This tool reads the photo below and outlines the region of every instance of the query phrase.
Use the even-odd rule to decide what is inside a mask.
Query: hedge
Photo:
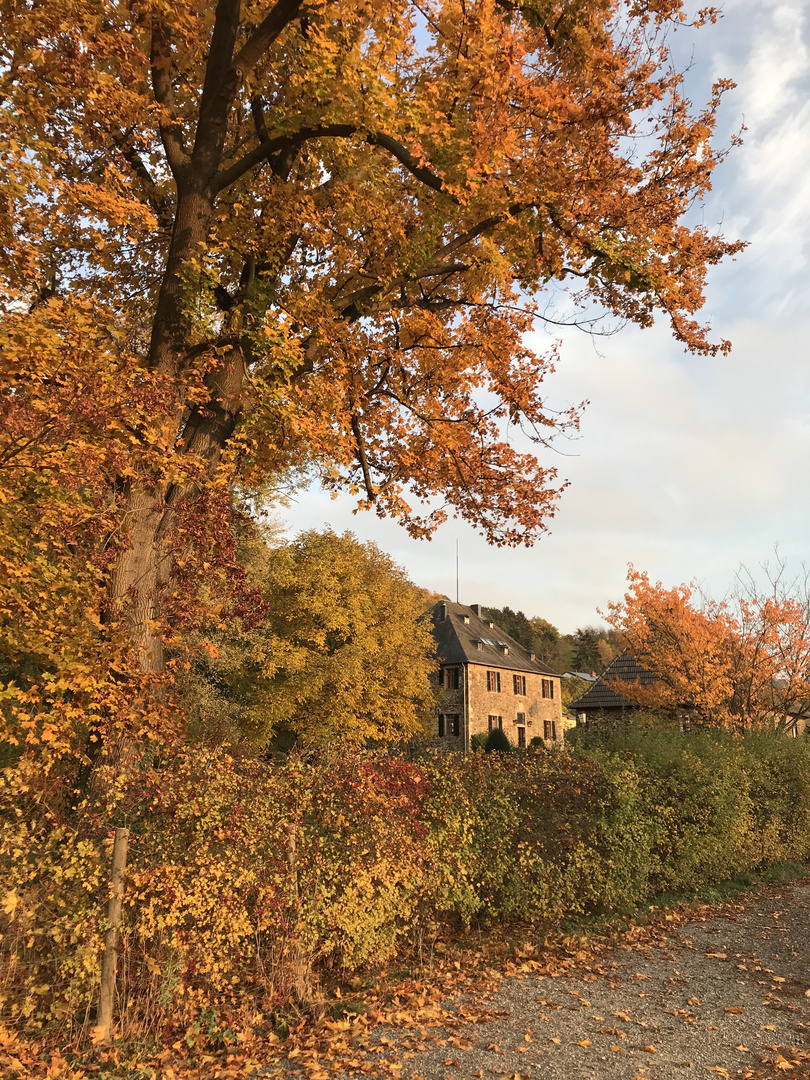
[[[552,753],[425,755],[413,760],[377,753],[348,751],[275,763],[234,758],[221,749],[189,748],[172,760],[154,763],[117,794],[115,807],[68,822],[44,810],[42,800],[21,801],[8,768],[0,781],[2,821],[4,1012],[16,1026],[79,1025],[92,1015],[97,985],[110,840],[100,824],[112,815],[131,828],[121,973],[122,1013],[135,1026],[148,1015],[165,1028],[208,1010],[233,1008],[246,989],[266,1006],[311,993],[320,971],[348,972],[390,958],[401,944],[449,922],[466,927],[474,920],[549,919],[639,903],[661,892],[682,892],[779,861],[805,862],[810,854],[810,740],[770,736],[683,735],[673,732],[625,733],[607,745]]]

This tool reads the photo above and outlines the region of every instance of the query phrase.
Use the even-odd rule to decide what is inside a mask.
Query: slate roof
[[[571,712],[604,709],[637,709],[638,705],[624,697],[616,685],[625,682],[634,683],[639,681],[646,686],[658,681],[656,676],[640,664],[626,649],[615,658],[593,685],[578,698],[568,704]]]
[[[471,607],[448,601],[442,601],[434,606],[428,616],[432,621],[432,629],[438,655],[443,664],[471,663],[494,668],[535,673],[560,677],[560,673],[536,660],[531,659],[529,651],[497,626],[493,627]],[[502,651],[501,645],[508,647],[508,655]],[[464,620],[465,616],[470,620],[467,624]],[[482,648],[477,647],[480,640]]]

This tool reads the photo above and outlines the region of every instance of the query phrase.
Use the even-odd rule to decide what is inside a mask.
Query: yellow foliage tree
[[[373,544],[361,544],[351,533],[311,532],[271,549],[260,538],[244,545],[249,580],[258,590],[267,614],[252,628],[241,626],[216,633],[209,653],[201,652],[192,686],[193,710],[204,728],[218,730],[225,718],[233,732],[264,745],[274,735],[290,734],[304,746],[343,741],[403,741],[427,734],[434,698],[427,679],[436,666],[433,640],[427,624],[419,621],[425,605],[424,592],[410,582],[402,569]]]

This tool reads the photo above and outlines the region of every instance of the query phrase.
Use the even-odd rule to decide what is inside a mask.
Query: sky
[[[588,400],[576,441],[561,441],[541,458],[569,481],[547,534],[531,548],[492,548],[464,522],[451,520],[429,541],[411,541],[400,526],[368,514],[354,514],[351,498],[333,499],[313,485],[281,513],[290,535],[307,528],[350,530],[361,540],[374,542],[403,566],[416,584],[456,599],[456,544],[459,552],[459,600],[544,616],[564,633],[602,622],[597,611],[625,593],[628,563],[668,586],[692,580],[717,597],[725,595],[740,564],[754,571],[778,552],[796,572],[809,560],[810,424],[810,180],[810,5],[804,0],[728,0],[716,25],[676,35],[674,47],[688,64],[688,89],[696,105],[708,100],[711,83],[722,76],[738,83],[722,104],[717,140],[724,143],[744,124],[743,140],[715,174],[714,190],[702,208],[702,221],[750,244],[742,254],[712,271],[702,318],[712,323],[714,338],[732,340],[731,356],[711,358],[686,355],[662,324],[644,331],[628,326],[612,337],[594,339],[577,330],[564,331],[558,369],[545,385],[548,401],[561,407]],[[552,339],[538,330],[536,347],[545,352]]]

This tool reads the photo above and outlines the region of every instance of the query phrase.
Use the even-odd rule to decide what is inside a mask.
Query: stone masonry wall
[[[434,741],[440,749],[464,750],[464,682],[462,669],[459,680],[459,690],[449,690],[445,688],[440,688],[440,698],[436,710],[436,714],[450,715],[459,714],[459,733],[457,737],[447,733],[446,728],[444,737],[440,737],[435,733],[438,729],[434,728]]]
[[[469,664],[470,735],[489,732],[488,717],[492,715],[502,716],[504,731],[513,745],[517,745],[518,738],[516,721],[518,712],[526,714],[526,741],[528,745],[534,737],[544,737],[544,720],[556,722],[557,743],[561,743],[563,738],[562,712],[560,693],[560,678],[527,672],[514,672],[506,668],[489,667]],[[500,672],[501,692],[487,690],[487,670]],[[526,696],[514,693],[513,678],[515,674],[526,675]],[[554,699],[542,698],[542,678],[553,681]]]

